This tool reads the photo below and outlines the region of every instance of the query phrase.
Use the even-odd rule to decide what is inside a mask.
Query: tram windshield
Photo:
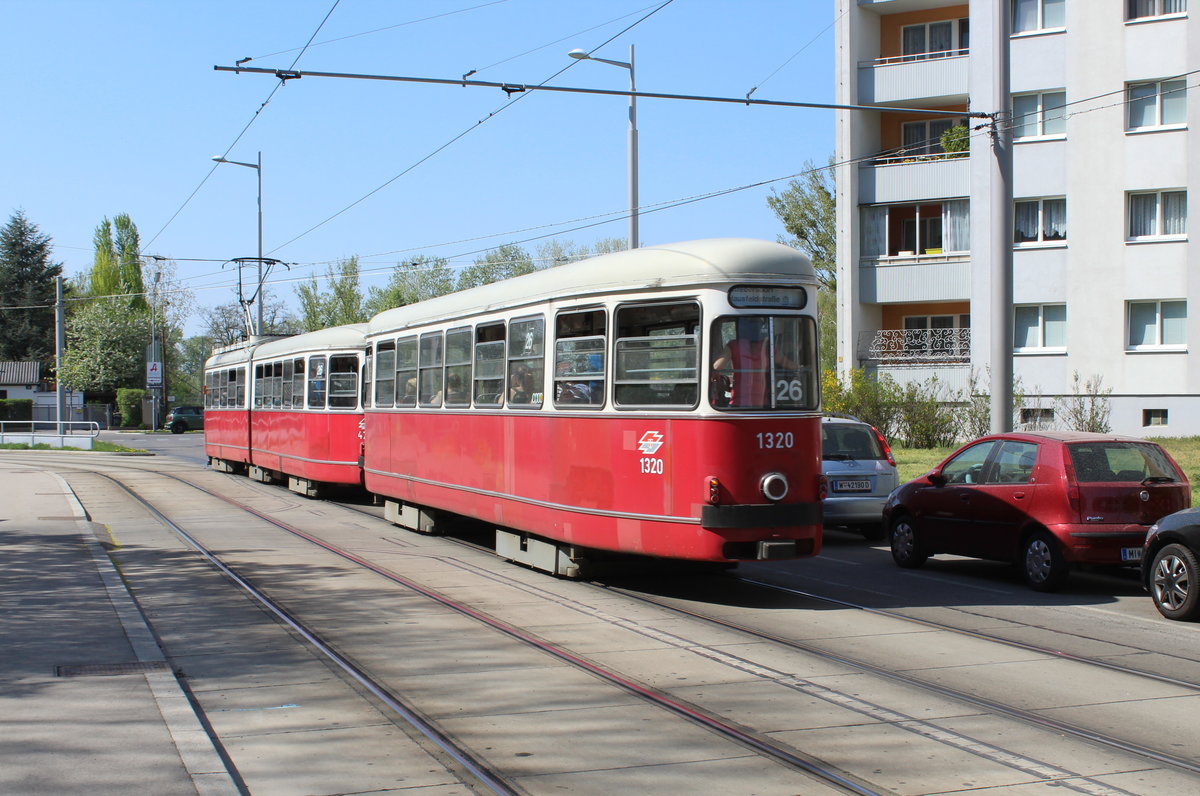
[[[817,354],[815,323],[811,317],[799,316],[742,315],[719,317],[712,326],[710,366],[710,401],[714,407],[728,409],[781,410],[816,410],[819,405]]]

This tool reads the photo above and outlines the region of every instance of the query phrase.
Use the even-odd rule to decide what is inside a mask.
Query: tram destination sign
[[[805,288],[795,287],[761,286],[755,285],[741,285],[733,287],[730,291],[730,304],[735,307],[744,308],[768,308],[801,309],[808,303]]]

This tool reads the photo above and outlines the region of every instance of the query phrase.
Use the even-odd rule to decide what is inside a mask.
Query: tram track
[[[802,643],[740,624],[689,611],[635,592],[602,584],[591,584],[595,587],[657,606],[663,609],[790,649],[863,671],[909,688],[916,688],[965,703],[980,709],[1053,732],[1071,736],[1086,742],[1167,766],[1192,774],[1200,773],[1200,766],[1194,761],[1057,720],[927,682],[918,677],[899,673],[852,657],[834,655],[813,645]],[[357,556],[277,520],[247,505],[178,476],[166,473],[157,473],[190,486],[302,538],[396,583],[421,590],[420,585],[407,583]],[[1068,788],[1087,793],[1118,793],[1122,792],[1035,759],[1018,759],[1012,755],[999,755],[1007,759],[1008,764],[1033,776],[1064,783]],[[970,739],[957,739],[935,727],[916,725],[910,717],[897,716],[921,733],[947,744],[970,749]],[[1193,683],[1161,677],[1125,667],[1106,665],[1105,669],[1129,675],[1150,677],[1165,684],[1196,690],[1200,687]],[[763,754],[772,754],[771,745],[761,746],[761,739],[734,726],[731,738]],[[971,631],[969,635],[981,640],[1005,643],[1029,652],[1052,655],[1054,651]],[[768,587],[807,598],[841,603],[842,607],[865,608],[803,592],[751,581],[745,581],[757,587]],[[821,777],[849,792],[868,793],[875,792],[857,783],[840,780],[836,772],[833,779]],[[534,646],[545,644],[541,640],[517,628],[506,629],[492,625],[497,629]],[[959,629],[884,611],[875,611],[891,618],[914,622],[942,630],[955,631]],[[617,675],[616,680],[610,681],[637,693],[654,691]],[[695,721],[697,712],[690,706],[677,703],[671,710],[684,717]],[[725,723],[714,717],[701,716],[700,721],[714,731],[724,732],[719,726]],[[847,696],[827,693],[822,687],[809,690],[822,698],[843,699]],[[346,504],[347,509],[383,521],[374,512]],[[809,763],[803,760],[788,760],[789,764],[815,775],[819,774],[806,768]],[[561,659],[576,665],[588,663],[567,652]],[[426,595],[451,608],[439,595],[431,593]],[[783,748],[784,755],[776,759],[786,760],[795,753]],[[994,755],[996,750],[982,749],[981,753]],[[1074,663],[1090,663],[1087,659],[1077,658]],[[466,615],[478,614],[468,607]],[[481,617],[481,621],[492,622],[491,617]],[[591,674],[604,676],[598,669]],[[143,468],[130,468],[144,473]],[[809,687],[799,682],[798,687]]]

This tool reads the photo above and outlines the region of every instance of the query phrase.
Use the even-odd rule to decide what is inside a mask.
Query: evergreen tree
[[[49,364],[54,358],[55,336],[55,281],[62,271],[62,265],[51,261],[51,238],[41,232],[18,209],[0,231],[0,356],[0,360],[23,361],[36,360]]]

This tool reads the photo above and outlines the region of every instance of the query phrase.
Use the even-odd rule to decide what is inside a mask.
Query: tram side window
[[[476,406],[499,406],[503,403],[505,348],[505,328],[503,323],[476,327],[474,393]]]
[[[544,318],[513,320],[509,325],[508,379],[508,402],[510,406],[528,408],[540,408],[544,400],[544,372],[545,368],[544,339]]]
[[[700,307],[693,302],[620,307],[615,314],[616,339],[614,369],[614,403],[623,407],[651,406],[655,407],[690,408],[697,404],[699,395],[699,371],[698,364]]]
[[[776,410],[816,409],[818,404],[816,334],[812,317],[792,316],[744,315],[720,317],[712,325],[710,401],[717,408]]]
[[[264,404],[264,400],[266,388],[264,373],[264,365],[259,364],[255,366],[254,397],[253,404],[255,408],[261,408]]]
[[[272,400],[272,407],[276,408],[280,408],[282,404],[282,391],[283,361],[276,361],[272,367],[272,386],[271,390]]]
[[[293,375],[292,388],[293,404],[294,408],[303,409],[305,401],[305,360],[302,358],[295,358],[292,369]]]
[[[246,370],[240,367],[226,371],[222,389],[228,393],[228,401],[230,407],[246,409]]]
[[[393,406],[395,394],[395,364],[396,354],[394,341],[378,342],[376,357],[374,407],[389,407]]]
[[[236,408],[237,404],[230,397],[229,383],[227,378],[219,380],[218,385],[218,399],[221,407],[229,407]],[[220,376],[226,375],[223,371]]]
[[[226,385],[219,379],[223,372],[214,373],[214,394],[213,398],[214,406],[222,408],[226,407]]]
[[[307,407],[313,409],[325,409],[325,404],[327,387],[326,382],[326,368],[327,364],[325,356],[313,356],[308,358]]]
[[[370,400],[371,380],[373,357],[372,349],[368,346],[365,351],[361,377],[359,381],[360,393],[360,400],[359,405],[365,409],[369,404]]]
[[[416,336],[399,339],[396,344],[396,397],[395,406],[416,406],[417,390],[417,371],[418,341]]]
[[[603,309],[585,312],[560,314],[556,320],[554,394],[555,405],[567,408],[581,408],[601,406],[604,402],[604,391],[606,340],[606,317]]]
[[[329,408],[334,409],[357,409],[358,395],[358,376],[359,366],[357,354],[349,355],[331,355],[329,362]]]
[[[293,380],[294,376],[293,367],[294,367],[293,360],[289,359],[283,362],[282,387],[282,406],[285,408],[292,408],[293,404]]]
[[[419,402],[421,406],[435,407],[441,405],[443,398],[443,337],[441,332],[420,335],[419,358]]]
[[[472,330],[469,327],[449,330],[446,334],[445,373],[445,405],[450,406],[470,406],[470,387],[472,379],[471,357],[472,353]]]

